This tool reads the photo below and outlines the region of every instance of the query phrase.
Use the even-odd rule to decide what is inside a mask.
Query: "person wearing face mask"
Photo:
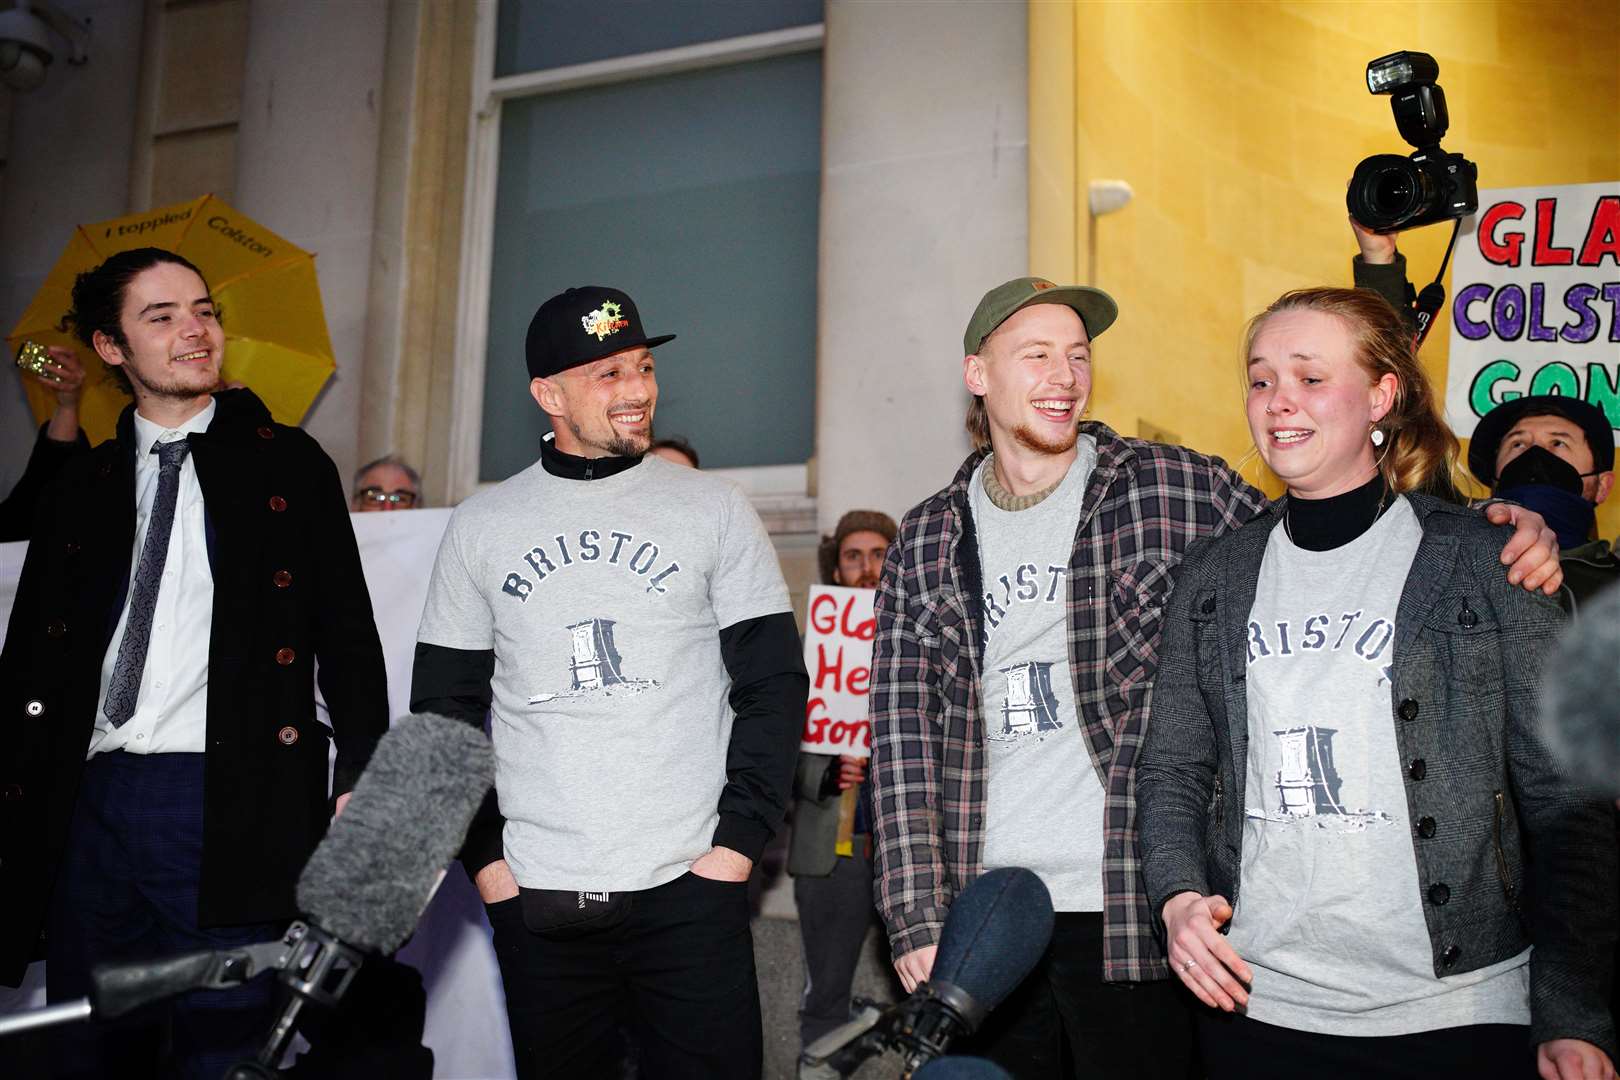
[[[1608,497],[1614,486],[1614,434],[1607,417],[1600,408],[1579,399],[1558,395],[1532,395],[1505,402],[1484,415],[1476,428],[1468,452],[1468,469],[1499,498],[1536,510],[1557,533],[1565,577],[1561,601],[1572,612],[1605,585],[1620,581],[1620,560],[1606,540],[1594,539],[1596,507]]]
[[[1616,1037],[1608,1006],[1617,883],[1610,807],[1567,782],[1541,739],[1539,673],[1562,614],[1552,602],[1506,585],[1497,571],[1498,529],[1451,499],[1458,446],[1397,312],[1367,291],[1324,288],[1287,293],[1251,322],[1245,344],[1248,424],[1262,459],[1287,485],[1287,496],[1237,531],[1188,552],[1166,611],[1152,715],[1136,776],[1143,872],[1176,977],[1203,1002],[1198,1037],[1211,1080],[1451,1076],[1611,1080]]]

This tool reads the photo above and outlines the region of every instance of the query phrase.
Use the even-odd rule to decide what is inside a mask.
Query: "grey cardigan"
[[[1616,915],[1615,835],[1611,808],[1576,791],[1555,769],[1535,730],[1541,656],[1561,622],[1556,604],[1508,583],[1499,556],[1508,533],[1474,512],[1420,495],[1407,495],[1424,531],[1397,608],[1390,709],[1402,757],[1410,821],[1434,820],[1429,837],[1412,834],[1421,892],[1411,898],[1425,913],[1436,977],[1474,970],[1514,956],[1531,944],[1532,1039],[1582,1038],[1616,1057],[1615,1032],[1608,1005]],[[1155,915],[1170,897],[1187,889],[1238,901],[1247,752],[1246,627],[1267,542],[1286,505],[1283,499],[1243,528],[1189,549],[1168,604],[1151,715],[1137,779],[1144,875]]]

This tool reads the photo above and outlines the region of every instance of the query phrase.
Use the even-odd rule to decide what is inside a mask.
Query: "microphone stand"
[[[266,972],[283,966],[290,954],[293,930],[281,939],[227,950],[197,952],[157,961],[99,965],[92,970],[90,996],[0,1018],[0,1036],[91,1018],[110,1019],[122,1016],[140,1007],[195,989],[233,989]]]
[[[253,1060],[237,1062],[225,1073],[225,1080],[258,1080],[274,1076],[305,1002],[334,1007],[347,990],[364,959],[364,953],[317,926],[294,922],[283,940],[291,949],[279,969],[279,979],[292,993],[278,1016],[264,1045]]]

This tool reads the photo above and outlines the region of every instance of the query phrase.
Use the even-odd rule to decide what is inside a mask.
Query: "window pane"
[[[498,12],[495,73],[497,77],[822,22],[822,0],[548,0],[501,0]]]
[[[700,452],[705,468],[804,463],[812,454],[820,134],[821,56],[810,53],[643,81],[508,101],[503,107],[493,258],[480,478],[497,481],[533,463],[548,422],[528,394],[523,345],[528,322],[542,300],[569,287],[595,284],[623,288],[636,300],[647,334],[676,333],[678,339],[656,349],[659,396],[655,419],[658,434],[686,436]]]

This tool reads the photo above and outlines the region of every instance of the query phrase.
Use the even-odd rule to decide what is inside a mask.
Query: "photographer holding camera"
[[[1377,58],[1367,65],[1366,83],[1370,93],[1390,95],[1392,113],[1401,136],[1416,149],[1411,155],[1375,154],[1359,162],[1348,185],[1346,201],[1361,256],[1353,264],[1356,286],[1378,292],[1406,319],[1414,333],[1414,351],[1420,347],[1446,299],[1442,282],[1463,218],[1478,210],[1477,166],[1460,154],[1446,152],[1439,144],[1450,124],[1443,90],[1437,85],[1438,63],[1426,53],[1403,51]],[[1404,257],[1395,248],[1395,233],[1448,220],[1453,221],[1452,237],[1434,280],[1419,293],[1406,280]]]

